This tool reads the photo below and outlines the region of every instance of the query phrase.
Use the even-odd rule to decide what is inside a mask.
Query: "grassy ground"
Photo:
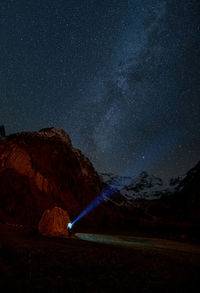
[[[199,292],[200,287],[199,283],[200,277],[200,255],[193,253],[169,250],[160,250],[148,248],[133,248],[94,243],[78,239],[59,239],[47,238],[19,229],[5,225],[0,225],[0,286],[5,288],[3,292],[7,292],[11,290],[15,292]]]

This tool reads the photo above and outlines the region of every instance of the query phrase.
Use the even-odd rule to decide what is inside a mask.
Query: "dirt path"
[[[185,253],[192,254],[200,255],[200,245],[189,243],[180,242],[168,240],[155,238],[137,237],[133,236],[115,235],[94,234],[86,233],[76,233],[76,236],[80,239],[88,241],[101,243],[126,247],[130,247],[135,249],[139,248],[140,249],[151,249],[162,250],[181,252]]]

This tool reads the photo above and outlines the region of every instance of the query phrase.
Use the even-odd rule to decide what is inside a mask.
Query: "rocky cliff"
[[[11,135],[0,141],[0,219],[6,221],[14,221],[18,223],[37,224],[42,214],[45,209],[51,209],[56,205],[61,207],[68,211],[71,219],[73,219],[94,199],[101,189],[101,183],[98,175],[89,160],[82,154],[80,150],[73,148],[70,138],[63,130],[54,128],[48,128],[35,132],[23,132]]]

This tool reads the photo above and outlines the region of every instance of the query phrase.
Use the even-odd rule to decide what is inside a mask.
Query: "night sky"
[[[0,14],[0,123],[5,125],[7,134],[23,131],[38,130],[45,127],[55,126],[63,129],[70,135],[73,145],[81,150],[93,163],[97,171],[110,172],[123,175],[127,169],[131,172],[131,168],[136,162],[153,174],[166,178],[184,174],[200,160],[200,82],[199,77],[200,59],[199,55],[200,33],[200,5],[198,0],[158,0],[50,0],[0,0]],[[145,166],[146,156],[154,158]],[[160,143],[166,147],[160,151]]]

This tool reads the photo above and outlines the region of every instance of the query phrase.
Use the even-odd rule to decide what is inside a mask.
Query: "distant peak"
[[[39,132],[50,133],[66,134],[64,130],[59,128],[54,127],[51,127],[47,128],[43,128],[40,130],[39,131]]]
[[[69,135],[62,129],[54,127],[50,127],[48,128],[44,128],[40,130],[39,129],[39,133],[40,133],[48,137],[57,136],[58,136],[63,140],[69,144],[71,145],[71,141]]]

